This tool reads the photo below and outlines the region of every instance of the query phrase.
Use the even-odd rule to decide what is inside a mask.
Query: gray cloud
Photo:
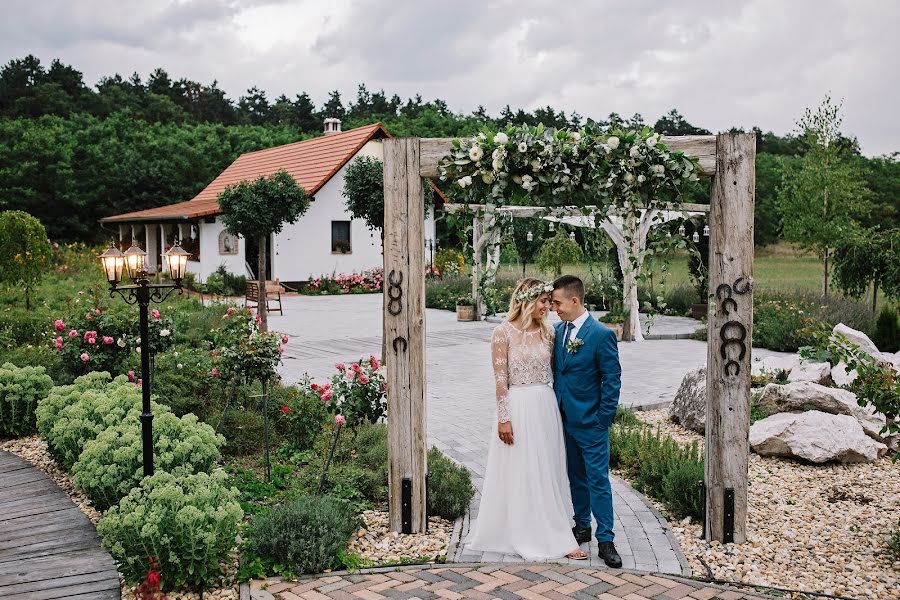
[[[858,136],[867,155],[900,149],[900,121],[894,117],[894,100],[900,90],[893,64],[900,48],[892,30],[900,20],[900,4],[875,0],[750,0],[740,3],[693,0],[676,2],[499,0],[494,2],[459,0],[453,2],[352,0],[342,1],[245,0],[26,2],[4,2],[4,17],[0,22],[0,59],[6,60],[34,52],[46,62],[56,57],[82,70],[91,84],[103,75],[141,73],[163,66],[172,76],[208,82],[216,78],[233,99],[255,84],[272,96],[307,91],[320,103],[333,88],[352,100],[358,83],[407,97],[417,93],[446,100],[454,110],[468,112],[483,104],[494,115],[506,105],[531,109],[545,105],[598,118],[615,111],[627,116],[639,111],[649,121],[676,107],[692,122],[714,130],[756,125],[782,133],[790,132],[805,106],[816,105],[828,91],[845,101],[844,133]]]

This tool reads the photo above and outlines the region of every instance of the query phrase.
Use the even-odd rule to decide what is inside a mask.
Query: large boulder
[[[706,412],[707,404],[706,373],[706,367],[702,366],[690,371],[685,375],[673,402],[669,409],[669,416],[672,421],[701,434],[705,433]]]
[[[867,436],[855,418],[845,415],[834,415],[814,410],[801,413],[779,413],[756,422],[750,427],[749,442],[753,450],[762,455],[800,458],[815,463],[834,461],[845,463],[872,462],[887,451],[887,447]]]
[[[826,387],[812,382],[794,382],[786,385],[767,384],[756,404],[770,413],[797,412],[815,410],[836,415],[846,415],[854,418],[868,435],[877,441],[883,441],[880,432],[885,424],[885,417],[871,406],[859,407],[856,394],[843,389]]]
[[[841,387],[848,386],[856,379],[858,375],[856,370],[847,372],[847,365],[842,361],[836,364],[831,370],[831,378],[834,385]]]
[[[796,354],[781,356],[769,356],[758,361],[754,361],[751,366],[751,376],[765,376],[778,377],[783,375],[787,375],[795,368],[800,365],[800,357]]]
[[[788,376],[788,382],[811,382],[823,385],[827,385],[831,383],[831,363],[823,362],[810,363],[803,361],[792,370]]]
[[[836,334],[840,333],[851,342],[859,346],[861,350],[871,355],[875,355],[880,354],[879,350],[869,337],[865,333],[851,328],[839,322],[833,329],[832,333]]]

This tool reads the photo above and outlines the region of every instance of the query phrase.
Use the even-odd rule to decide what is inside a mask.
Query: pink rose
[[[150,313],[152,318],[156,320],[160,320],[161,316],[160,311],[157,309],[152,309]]]
[[[326,383],[322,388],[324,390],[329,390],[331,387],[330,383]]]
[[[129,370],[127,374],[128,376],[128,381],[130,382],[134,382],[135,380],[135,373],[133,370]]]
[[[95,309],[94,312],[95,315],[99,315],[101,314],[101,310],[99,309]]]
[[[65,328],[65,324],[62,320],[58,319],[54,321],[54,326],[57,332],[58,331],[63,331]]]
[[[289,339],[287,335],[283,335],[282,338],[282,344],[287,344],[289,340]]]
[[[346,365],[344,363],[340,363],[340,362],[335,364],[335,368],[340,371],[344,371],[346,369]]]
[[[114,338],[113,338],[109,336],[103,336],[103,343],[108,345],[114,343]]]
[[[378,360],[374,355],[370,355],[370,362],[373,370],[377,370],[380,368],[380,364]]]
[[[369,381],[370,381],[368,376],[364,374],[360,374],[358,378],[359,382],[364,385],[369,383]]]
[[[136,387],[142,387],[142,380],[140,377],[135,383]]]
[[[211,371],[211,375],[215,377],[220,377],[220,373],[216,368],[212,368]]]
[[[279,346],[279,353],[284,353],[285,350],[283,346]]]
[[[68,334],[70,338],[73,338],[78,337],[78,333],[77,330],[73,330],[70,330],[69,334]]]
[[[93,318],[93,317],[90,313],[86,313],[85,316],[85,320],[92,320]]]
[[[88,354],[86,353],[82,353],[80,356],[81,361],[83,362],[87,362],[89,359],[90,358]]]
[[[231,315],[235,313],[236,311],[237,310],[233,307],[231,307],[227,309],[227,315]]]
[[[324,393],[321,398],[323,402],[327,402],[331,400],[333,396],[332,392],[329,390]]]
[[[63,339],[60,335],[55,339],[54,344],[57,350],[58,349],[62,349],[63,345]]]
[[[346,424],[346,419],[344,416],[339,414],[335,416],[335,422],[338,426],[342,426]]]
[[[88,344],[96,344],[96,337],[90,337],[85,339]]]
[[[350,368],[354,371],[358,373],[361,372],[361,369],[359,364],[357,363],[353,363]]]
[[[356,373],[352,370],[347,370],[345,376],[345,378],[349,381],[353,381],[356,375]]]
[[[261,316],[258,313],[255,317],[255,321],[257,324],[261,324],[262,320]]]

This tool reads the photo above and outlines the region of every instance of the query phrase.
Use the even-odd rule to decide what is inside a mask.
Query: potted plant
[[[474,299],[470,294],[459,296],[456,301],[457,321],[475,321],[475,304]]]
[[[597,320],[614,331],[618,342],[622,340],[624,328],[624,324],[629,317],[630,311],[624,311],[621,306],[615,306],[606,314],[602,316]]]
[[[339,240],[335,242],[335,252],[337,253],[346,254],[350,252],[351,248],[349,242],[343,240]]]

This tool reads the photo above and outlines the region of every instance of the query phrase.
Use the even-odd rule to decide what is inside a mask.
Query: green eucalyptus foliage
[[[104,510],[115,504],[137,486],[143,477],[141,424],[138,417],[139,411],[135,410],[127,415],[123,421],[103,431],[87,444],[73,467],[72,472],[76,487],[85,492],[97,509]],[[210,471],[220,456],[219,450],[224,444],[224,437],[216,434],[210,425],[199,423],[196,415],[188,414],[180,418],[168,411],[155,416],[153,422],[154,468],[158,471],[186,474]]]
[[[53,386],[53,381],[46,373],[44,367],[18,367],[7,363],[0,366],[0,438],[28,435],[35,431],[36,423],[35,410],[39,401],[45,397]]]
[[[213,583],[222,576],[222,564],[227,562],[236,542],[237,527],[243,516],[235,489],[226,487],[227,475],[218,469],[211,474],[173,475],[162,471],[144,480],[104,515],[97,527],[105,548],[113,555],[127,583],[133,584],[141,581],[147,573],[148,557],[154,557],[158,562],[163,590],[191,588]]]

